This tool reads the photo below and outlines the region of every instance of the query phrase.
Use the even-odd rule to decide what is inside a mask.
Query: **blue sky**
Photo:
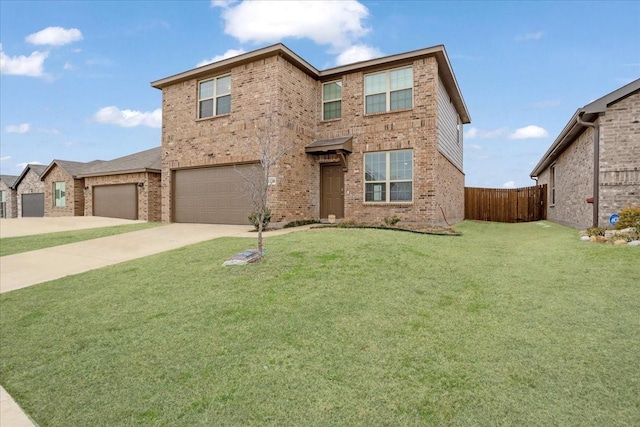
[[[54,159],[84,161],[112,159],[161,145],[161,92],[150,87],[150,82],[196,67],[202,63],[282,42],[320,70],[335,65],[444,44],[473,121],[465,127],[465,185],[497,188],[533,185],[528,175],[576,109],[640,77],[640,1],[577,2],[385,1],[284,2],[194,1],[69,1],[0,1],[1,76],[0,81],[0,172],[17,176],[26,163],[48,164]]]

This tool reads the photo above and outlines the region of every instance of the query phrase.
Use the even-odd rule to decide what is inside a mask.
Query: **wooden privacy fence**
[[[498,189],[465,187],[465,219],[501,222],[525,222],[546,219],[546,204],[547,184],[543,185],[513,189]]]

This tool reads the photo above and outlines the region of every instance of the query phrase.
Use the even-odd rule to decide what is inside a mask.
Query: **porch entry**
[[[344,214],[344,174],[342,165],[340,163],[336,164],[322,164],[320,167],[321,171],[320,190],[320,218],[328,218],[328,215],[332,214],[339,218],[343,218]]]

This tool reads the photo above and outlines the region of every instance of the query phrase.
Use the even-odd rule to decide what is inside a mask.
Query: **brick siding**
[[[582,133],[557,159],[555,163],[555,205],[552,200],[551,191],[550,173],[548,167],[538,178],[538,185],[547,184],[547,198],[548,202],[547,219],[575,228],[586,228],[591,226],[593,221],[593,205],[586,202],[587,198],[593,197],[593,128],[586,128]]]
[[[103,185],[134,184],[143,183],[142,187],[137,186],[138,202],[138,219],[146,221],[161,221],[160,202],[160,173],[139,172],[141,173],[136,173],[88,177],[84,178],[84,186],[89,188],[85,189],[84,206],[84,215],[89,216],[93,216],[93,187]]]
[[[235,67],[231,71],[231,114],[197,121],[197,80],[193,79],[163,88],[162,183],[162,220],[167,222],[172,220],[172,169],[258,161],[255,148],[256,132],[253,123],[271,121],[272,143],[285,145],[290,149],[269,175],[277,177],[277,184],[268,188],[273,223],[320,217],[320,164],[339,161],[336,155],[313,155],[305,153],[305,146],[316,140],[352,136],[353,152],[348,156],[348,170],[344,176],[344,195],[345,217],[363,221],[381,221],[384,217],[397,214],[402,220],[425,223],[440,223],[443,219],[437,204],[446,205],[446,210],[451,212],[451,221],[462,220],[464,215],[464,176],[460,170],[452,171],[450,162],[443,162],[437,148],[437,100],[438,66],[434,57],[421,58],[407,64],[414,67],[414,106],[411,110],[364,115],[364,73],[352,72],[342,76],[342,119],[322,121],[322,84],[280,56],[273,56]],[[412,149],[414,162],[413,203],[373,204],[364,202],[364,152]]]
[[[40,193],[44,193],[45,191],[44,187],[45,183],[40,180],[40,176],[32,170],[30,169],[20,182],[17,189],[17,213],[19,217],[23,217],[22,210],[22,195],[25,194]]]
[[[45,217],[72,216],[83,216],[84,212],[84,180],[80,179],[75,179],[55,163],[45,177],[44,182],[45,204]],[[55,207],[54,186],[54,182],[65,182],[66,194],[65,207]]]
[[[17,215],[17,200],[16,191],[10,188],[6,185],[4,181],[0,181],[0,191],[6,191],[6,218],[15,218]]]
[[[622,208],[634,205],[640,205],[640,92],[635,93],[607,107],[606,114],[600,118],[600,188],[599,225],[608,226],[610,214],[619,213]]]

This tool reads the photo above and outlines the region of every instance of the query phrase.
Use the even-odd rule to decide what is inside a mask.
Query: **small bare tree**
[[[263,235],[265,220],[270,211],[268,206],[269,184],[269,177],[281,158],[292,148],[290,144],[284,144],[276,138],[276,129],[272,117],[261,120],[246,121],[254,128],[250,131],[246,149],[253,151],[257,156],[260,164],[253,167],[247,172],[236,169],[244,179],[247,193],[251,200],[253,211],[256,217],[258,237],[257,248],[261,258],[264,254]]]

